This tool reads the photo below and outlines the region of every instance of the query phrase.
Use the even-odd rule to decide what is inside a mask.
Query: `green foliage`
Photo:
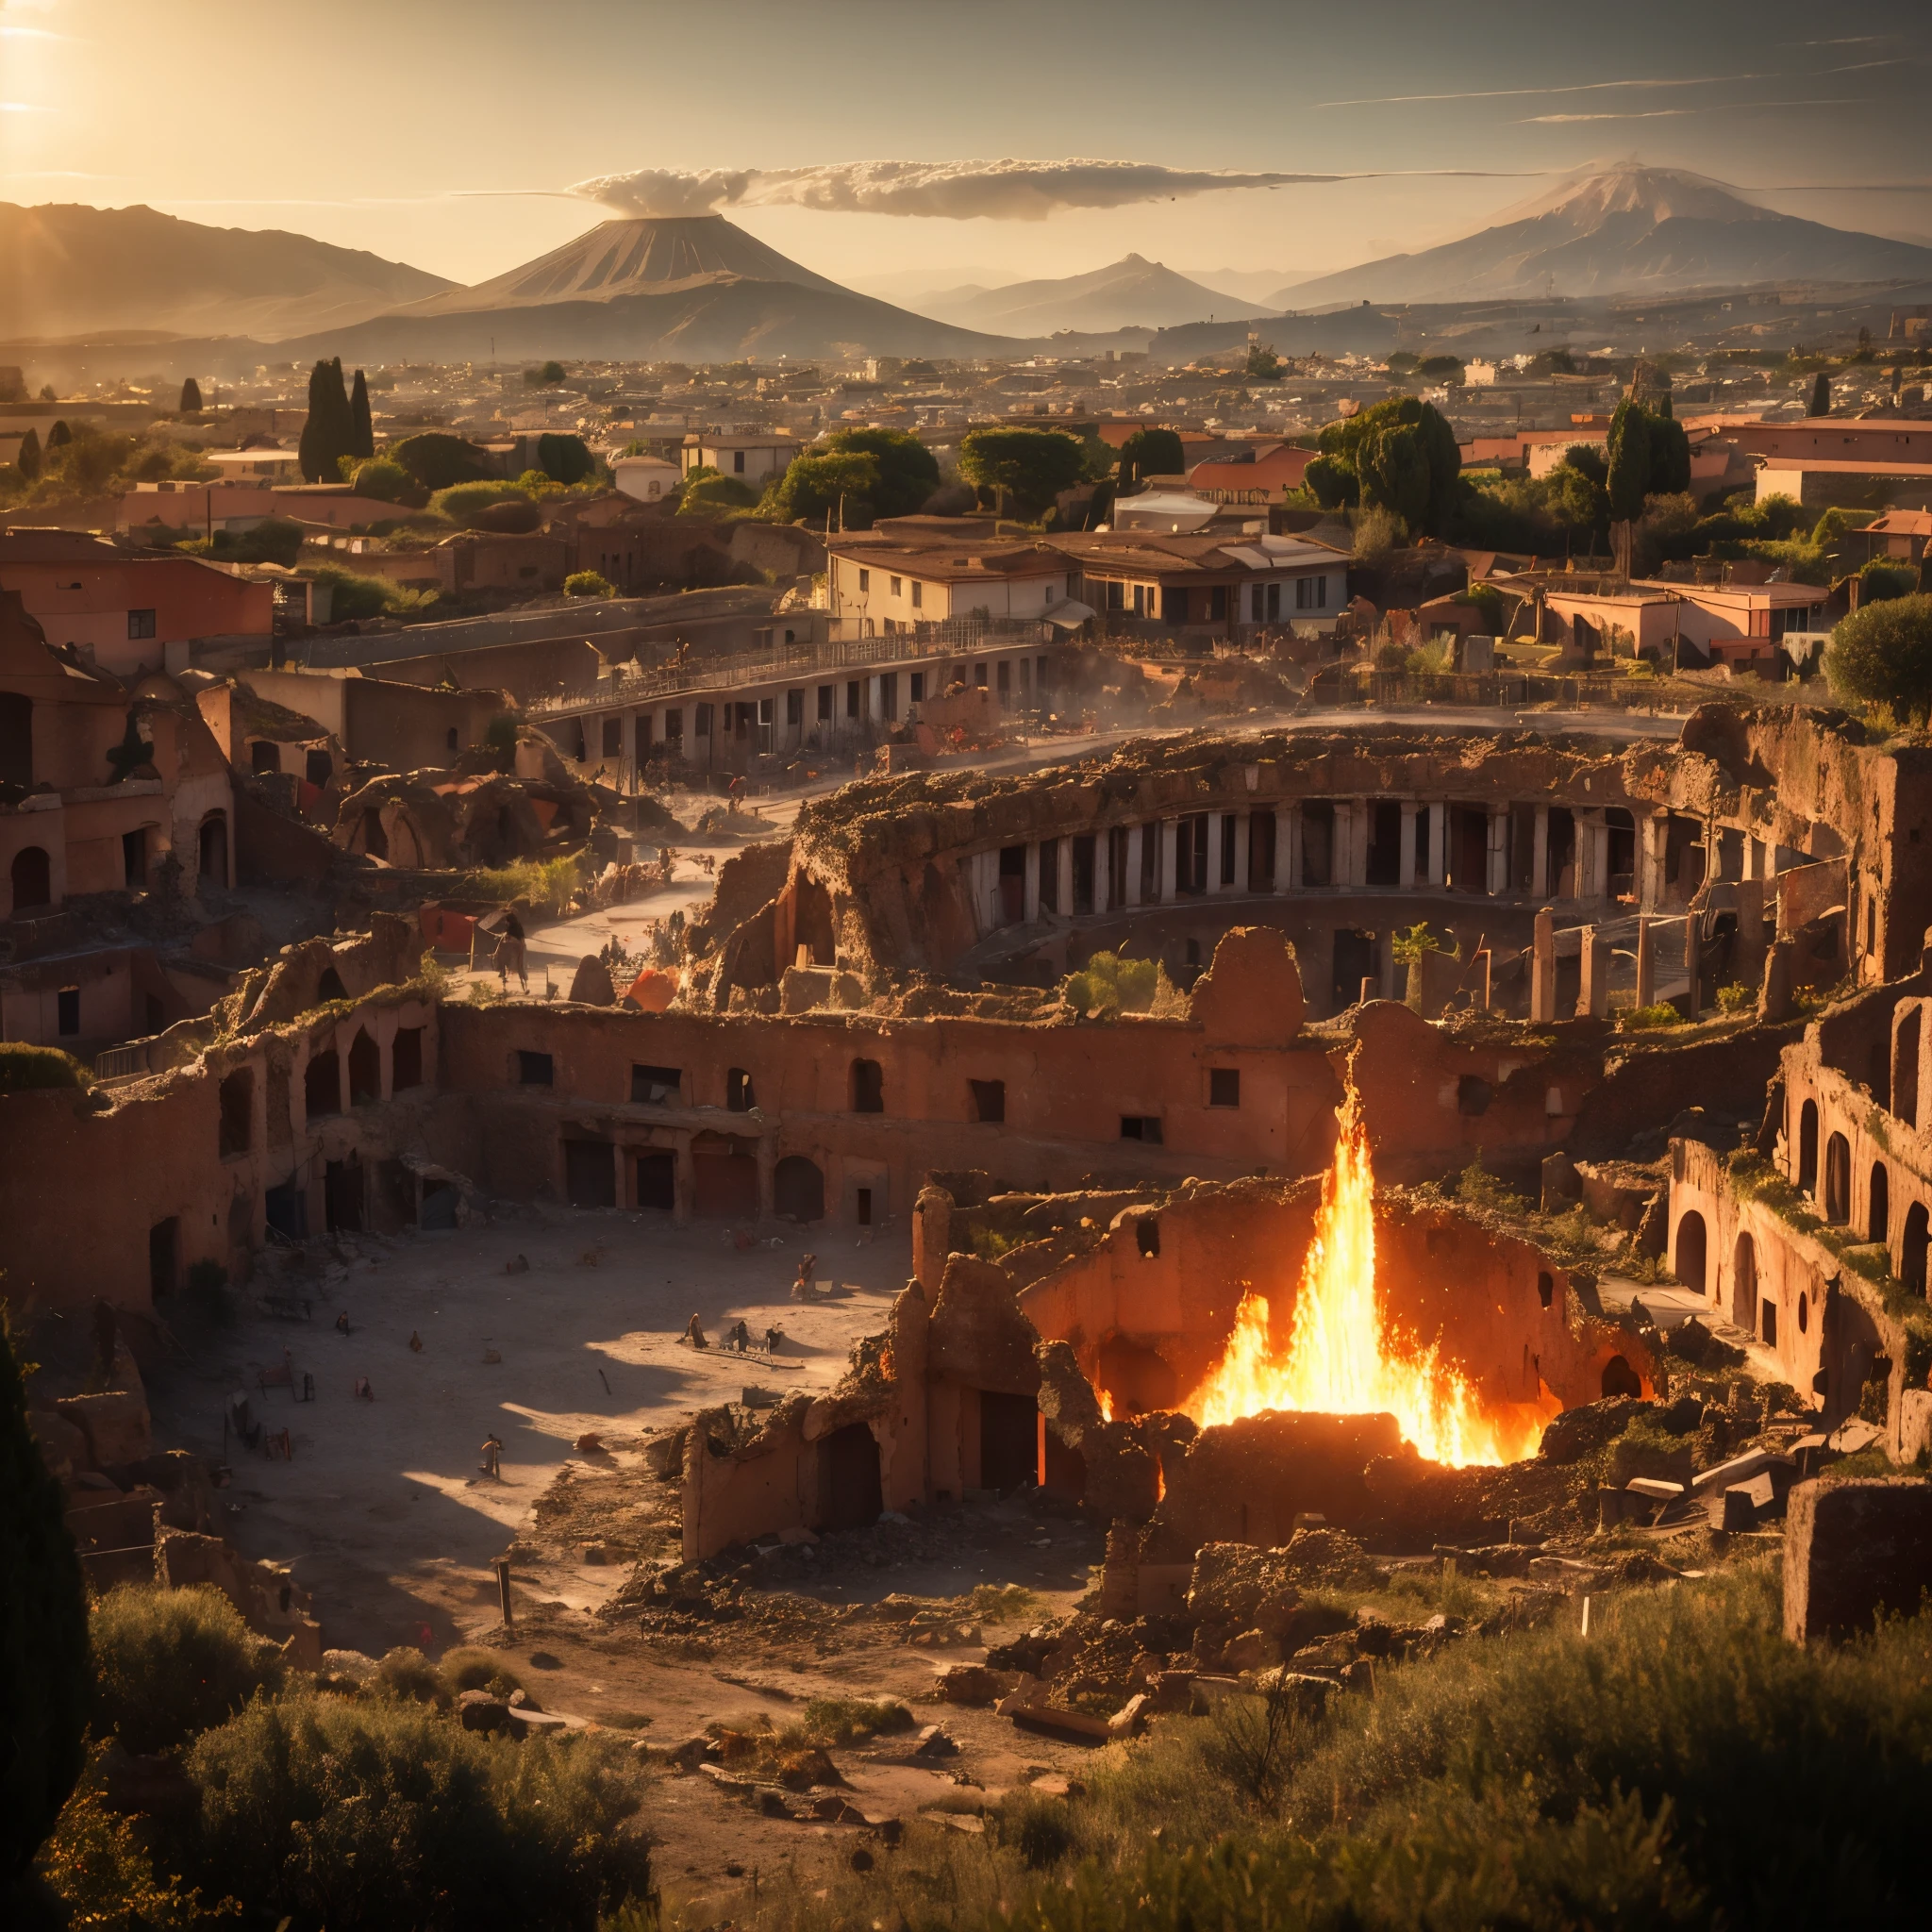
[[[333,1932],[594,1932],[601,1912],[649,1893],[648,1856],[642,1837],[618,1828],[639,1807],[637,1777],[616,1741],[590,1736],[495,1745],[417,1704],[305,1696],[256,1702],[231,1723],[203,1736],[186,1756],[187,1770],[201,1789],[200,1815],[183,1848],[193,1874],[244,1900],[251,1916],[269,1925],[285,1917]]]
[[[1132,958],[1111,952],[1095,953],[1081,972],[1071,974],[1062,983],[1062,998],[1085,1018],[1114,1019],[1123,1011],[1137,1012],[1151,1009],[1165,974],[1157,960]]]
[[[1652,413],[1648,425],[1650,467],[1647,493],[1651,495],[1670,495],[1689,491],[1690,482],[1690,451],[1686,430],[1668,414]]]
[[[1841,699],[1890,705],[1897,712],[1923,725],[1932,712],[1932,595],[1915,594],[1869,604],[1839,622],[1824,656],[1824,668],[1834,693]]]
[[[1637,1031],[1665,1028],[1683,1024],[1684,1016],[1674,1005],[1669,1002],[1661,1002],[1647,1006],[1624,1009],[1617,1015],[1618,1031]]]
[[[350,397],[351,454],[359,460],[374,457],[373,417],[365,372],[358,367],[355,373]]]
[[[556,482],[568,488],[585,480],[595,470],[595,458],[581,438],[573,434],[547,433],[540,437],[538,446],[539,462],[544,474]]]
[[[1506,621],[1506,602],[1503,592],[1493,584],[1478,583],[1469,587],[1462,600],[1476,608],[1489,627],[1489,635],[1499,636],[1504,635]]]
[[[453,1699],[468,1690],[487,1690],[504,1698],[524,1686],[522,1678],[503,1653],[482,1646],[469,1645],[456,1647],[445,1653],[439,1668],[439,1675],[446,1695]]]
[[[1124,485],[1153,475],[1170,475],[1183,473],[1186,468],[1184,447],[1177,433],[1163,427],[1136,428],[1122,445],[1118,454],[1118,475]]]
[[[1507,1217],[1527,1212],[1528,1202],[1483,1166],[1479,1148],[1474,1158],[1456,1178],[1455,1191],[1457,1197],[1473,1205]]]
[[[844,528],[870,528],[882,482],[876,458],[864,453],[806,453],[793,458],[781,477],[773,480],[760,503],[760,512],[774,522],[791,523],[802,519],[841,521]]]
[[[1892,564],[1874,558],[1865,563],[1859,573],[1860,605],[1905,597],[1918,589],[1918,572],[1909,567]]]
[[[458,887],[461,896],[487,899],[500,904],[520,903],[558,910],[567,905],[582,881],[582,867],[578,856],[543,860],[525,860],[505,868],[475,870],[461,874]]]
[[[1415,374],[1423,380],[1433,383],[1461,383],[1464,379],[1465,366],[1462,358],[1452,354],[1438,354],[1424,358],[1415,365]]]
[[[324,564],[308,574],[315,582],[331,586],[330,623],[372,618],[388,613],[399,614],[418,610],[436,601],[437,592],[408,590],[388,578],[356,573],[333,564]]]
[[[802,1735],[825,1746],[844,1748],[875,1736],[898,1734],[914,1728],[918,1721],[906,1704],[890,1699],[873,1701],[848,1698],[820,1698],[808,1702],[802,1716]]]
[[[301,472],[308,482],[338,479],[340,458],[358,455],[356,426],[340,358],[327,361],[317,360],[310,374],[308,394],[308,410],[298,445]]]
[[[428,501],[427,492],[410,473],[390,458],[362,459],[355,462],[351,480],[358,495],[411,508],[421,508]]]
[[[616,587],[597,572],[586,570],[571,574],[564,579],[563,590],[566,596],[583,599],[609,598],[616,595]]]
[[[894,517],[916,513],[941,486],[938,460],[923,441],[906,432],[885,428],[856,427],[833,431],[820,441],[814,453],[836,458],[871,458],[875,466],[878,479],[870,495],[873,516]]]
[[[1351,555],[1356,561],[1374,570],[1386,567],[1393,552],[1407,542],[1409,532],[1406,520],[1391,508],[1379,505],[1364,507],[1356,519]]]
[[[73,440],[73,432],[65,420],[57,420],[50,427],[45,446],[50,451],[69,444]],[[56,399],[50,387],[42,390],[42,400],[52,401]]]
[[[1408,528],[1421,528],[1428,512],[1431,481],[1428,453],[1417,426],[1391,425],[1381,430],[1362,446],[1357,458],[1363,508],[1385,509]]]
[[[15,457],[15,467],[22,479],[29,484],[39,479],[42,468],[42,451],[37,431],[30,425],[23,437]]]
[[[558,360],[550,359],[539,366],[525,369],[523,378],[526,387],[543,387],[560,385],[567,375],[564,367]]]
[[[758,498],[750,487],[735,476],[726,476],[710,466],[699,466],[686,475],[676,514],[717,521],[734,510],[749,509],[756,506]]]
[[[1313,497],[1320,508],[1332,510],[1356,505],[1359,500],[1359,480],[1353,464],[1339,455],[1322,455],[1314,458],[1305,468],[1303,486]]]
[[[1052,506],[1057,495],[1082,480],[1086,457],[1078,441],[1059,431],[1002,427],[970,430],[961,441],[958,463],[960,477],[974,486],[993,492],[1002,509],[1009,508],[1023,516],[1039,516]]]
[[[23,1877],[81,1774],[89,1688],[88,1627],[80,1565],[64,1519],[64,1498],[28,1426],[23,1370],[5,1304],[0,1304],[0,1702],[4,1702],[6,1748],[0,1751],[0,1906]]]
[[[429,500],[429,508],[436,513],[463,527],[476,527],[476,520],[487,509],[505,503],[527,504],[531,499],[529,491],[521,484],[491,480],[473,480],[455,484],[438,491]]]
[[[1814,418],[1829,416],[1831,406],[1831,388],[1829,375],[1824,370],[1819,370],[1813,383],[1807,414]]]
[[[421,1650],[408,1646],[398,1646],[386,1653],[378,1663],[374,1681],[384,1693],[400,1699],[439,1706],[448,1701],[448,1693],[435,1668]]]
[[[385,454],[417,479],[424,488],[437,493],[465,482],[483,480],[490,476],[491,461],[487,452],[462,438],[442,431],[426,431],[407,438],[390,446]]]
[[[1267,344],[1254,343],[1249,345],[1242,372],[1246,380],[1257,382],[1276,382],[1282,379],[1286,372],[1286,366],[1279,356]]]
[[[173,1750],[227,1720],[258,1690],[278,1689],[283,1672],[275,1646],[253,1633],[224,1593],[211,1585],[171,1591],[122,1586],[97,1603],[91,1622],[95,1666],[93,1724],[99,1735],[114,1737],[137,1756]]]
[[[1641,517],[1652,473],[1650,414],[1641,405],[1625,399],[1614,412],[1609,433],[1606,482],[1610,518],[1614,522],[1633,523]]]
[[[1413,529],[1439,536],[1458,506],[1462,491],[1460,451],[1451,426],[1434,407],[1412,396],[1393,396],[1352,417],[1325,425],[1318,435],[1322,457],[1309,465],[1304,480],[1324,508],[1355,501],[1390,509]],[[1354,477],[1353,489],[1339,472]]]
[[[1427,954],[1445,951],[1442,941],[1430,931],[1426,921],[1423,921],[1407,929],[1394,932],[1391,941],[1391,955],[1397,962],[1405,965],[1417,963]]]
[[[204,407],[197,380],[191,375],[182,382],[176,411],[182,415],[199,413]]]
[[[1733,982],[1719,989],[1716,997],[1720,1011],[1727,1015],[1738,1015],[1755,1010],[1758,1000],[1757,991],[1740,982]]]
[[[483,743],[495,757],[500,768],[508,772],[513,762],[517,741],[518,722],[514,713],[498,711],[487,723],[483,736]]]
[[[298,558],[305,536],[301,525],[290,519],[270,518],[244,531],[215,530],[211,541],[192,542],[179,546],[188,551],[212,556],[224,561],[242,563],[270,562],[291,568]]]
[[[0,1095],[37,1090],[64,1089],[86,1090],[92,1083],[92,1072],[76,1058],[59,1049],[16,1041],[0,1042]]]
[[[1041,1871],[1058,1863],[1073,1846],[1074,1835],[1067,1803],[1022,1785],[1006,1793],[991,1816],[998,1843],[1012,1848],[1027,1870]]]

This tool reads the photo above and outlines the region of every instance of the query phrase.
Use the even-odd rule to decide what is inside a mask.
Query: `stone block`
[[[938,1674],[935,1680],[935,1695],[942,1702],[964,1706],[985,1706],[993,1704],[1012,1688],[1013,1680],[1010,1674],[992,1670],[982,1664],[953,1664]]]
[[[1881,1610],[1912,1615],[1932,1583],[1932,1484],[1912,1477],[1802,1483],[1790,1491],[1785,1541],[1784,1628],[1787,1639],[1800,1644],[1846,1638],[1871,1628]]]
[[[151,1420],[143,1391],[136,1390],[109,1390],[99,1393],[59,1399],[56,1404],[58,1415],[83,1433],[92,1466],[105,1469],[147,1458],[152,1450]]]

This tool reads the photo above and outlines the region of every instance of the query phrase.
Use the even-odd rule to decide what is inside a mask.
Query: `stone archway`
[[[1699,1293],[1707,1292],[1707,1233],[1703,1215],[1694,1208],[1683,1214],[1677,1224],[1674,1250],[1675,1258],[1674,1273],[1684,1287]]]

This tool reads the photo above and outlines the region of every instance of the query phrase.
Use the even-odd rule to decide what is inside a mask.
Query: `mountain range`
[[[82,205],[0,205],[0,261],[10,265],[0,280],[0,340],[22,342],[135,330],[144,335],[250,335],[267,340],[356,322],[451,288],[446,279],[408,265],[284,231],[221,228],[185,221],[139,206],[108,210]]]
[[[928,293],[920,306],[927,311],[952,323],[1010,336],[1042,336],[1064,330],[1101,332],[1125,327],[1160,327],[1204,319],[1241,306],[1233,298],[1134,253],[1093,272],[1063,278],[1033,280],[991,289],[973,285]]]
[[[1871,282],[1932,276],[1932,248],[1821,225],[1757,207],[1721,183],[1685,172],[1625,163],[1569,179],[1550,193],[1506,211],[1496,224],[1455,242],[1417,253],[1393,256],[1277,289],[1268,306],[1302,309],[1337,302],[1433,302],[1545,295],[1582,296],[1745,286],[1784,281]]]

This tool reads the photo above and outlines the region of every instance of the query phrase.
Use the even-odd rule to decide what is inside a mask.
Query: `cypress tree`
[[[307,413],[298,444],[299,466],[305,480],[313,482],[322,479],[325,472],[324,449],[325,441],[325,383],[326,364],[318,360],[311,371],[308,388]]]
[[[1651,448],[1648,413],[1641,405],[1625,400],[1616,409],[1608,435],[1607,485],[1611,520],[1620,523],[1634,522],[1643,514],[1644,498],[1650,490]]]
[[[202,399],[196,379],[191,376],[183,380],[178,406],[179,412],[184,414],[200,412],[203,407]]]
[[[1831,406],[1831,391],[1829,375],[1825,371],[1819,371],[1815,377],[1808,414],[1814,417],[1829,416]]]
[[[86,1606],[79,1561],[64,1519],[62,1493],[28,1427],[22,1371],[7,1324],[0,1318],[0,1699],[7,1712],[8,1749],[0,1752],[0,1903],[27,1880],[34,1856],[51,1830],[84,1765],[83,1739],[92,1688]]]
[[[306,480],[339,481],[339,458],[354,454],[354,422],[339,357],[330,361],[317,361],[309,378],[308,413],[299,443],[300,465]]]
[[[374,457],[373,418],[364,371],[358,367],[355,373],[350,401],[352,423],[352,443],[350,454],[361,458]]]
[[[44,447],[49,452],[69,443],[72,440],[72,433],[64,419],[58,419],[51,426]]]
[[[15,466],[24,480],[30,483],[39,477],[42,465],[42,452],[37,433],[30,425],[23,437],[15,460]]]
[[[340,475],[339,459],[355,453],[355,424],[341,359],[339,356],[330,361],[326,384],[330,442],[328,450],[329,478],[335,481]]]

